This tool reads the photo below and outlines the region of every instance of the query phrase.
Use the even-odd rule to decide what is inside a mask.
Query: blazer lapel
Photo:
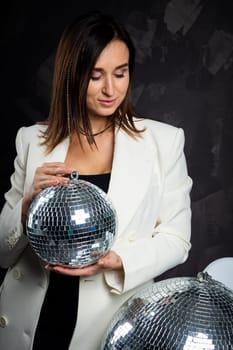
[[[150,184],[150,180],[152,175],[152,169],[154,165],[154,157],[150,148],[152,148],[152,143],[150,138],[145,138],[134,139],[128,135],[123,131],[116,131],[115,138],[114,156],[113,159],[112,172],[109,187],[108,194],[117,212],[118,226],[118,232],[121,233],[128,224],[141,201]],[[66,156],[69,144],[69,139],[67,138],[60,144],[46,157],[45,161],[51,162],[54,161],[64,161]],[[153,146],[153,153],[155,148]]]
[[[157,157],[155,154],[155,149],[154,145],[152,154],[152,141],[150,137],[146,137],[134,139],[128,135],[123,131],[118,131],[115,136],[115,145],[111,178],[109,188],[108,194],[117,212],[118,222],[118,230],[119,234],[122,233],[132,218],[134,213],[142,200],[149,187],[152,174],[152,170],[154,167],[154,162]]]
[[[47,155],[45,159],[46,162],[64,162],[66,157],[69,145],[69,137],[68,137],[64,140],[54,148],[52,152]]]
[[[46,156],[46,151],[45,146],[41,146],[40,143],[41,140],[37,137],[36,142],[32,142],[30,145],[30,148],[28,152],[28,164],[30,164],[30,168],[28,165],[26,178],[25,180],[24,193],[28,191],[33,181],[34,176],[35,174],[36,168],[42,165],[43,163],[48,162],[64,162],[68,148],[69,144],[69,138],[66,138],[63,142],[56,146],[52,152],[47,155]]]

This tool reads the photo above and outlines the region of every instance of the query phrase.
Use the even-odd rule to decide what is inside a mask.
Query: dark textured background
[[[133,95],[135,105],[139,112],[157,119],[183,128],[186,136],[185,152],[187,158],[189,173],[194,183],[192,191],[192,247],[188,261],[165,274],[159,278],[175,276],[193,276],[211,261],[219,257],[233,255],[233,85],[233,0],[156,0],[132,2],[110,1],[98,1],[98,8],[116,15],[125,23],[135,42],[137,49],[137,56]],[[8,190],[10,185],[9,178],[13,170],[13,162],[15,155],[15,147],[14,142],[17,129],[23,125],[29,125],[40,119],[44,119],[47,115],[53,66],[54,52],[65,25],[78,15],[87,11],[97,9],[96,2],[87,0],[81,3],[77,1],[60,1],[56,4],[22,1],[8,4],[8,9],[1,13],[1,109],[2,115],[1,150],[0,205],[4,202],[4,192]]]

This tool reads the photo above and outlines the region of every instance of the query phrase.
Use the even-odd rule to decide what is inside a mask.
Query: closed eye
[[[129,71],[128,66],[128,64],[124,64],[118,67],[117,67],[113,73],[113,75],[117,78],[124,78],[126,76]],[[92,73],[91,80],[96,81],[100,80],[103,76],[105,74],[106,74],[102,68],[96,68],[98,67],[94,68]]]
[[[116,70],[114,75],[118,78],[122,78],[125,77],[125,76],[128,72],[128,65],[120,68],[119,68]]]
[[[115,77],[120,78],[122,78],[126,75],[124,74],[115,74]]]
[[[125,74],[121,73],[116,73],[113,75],[117,78],[124,78],[125,76]],[[97,76],[91,76],[91,80],[96,81],[100,80],[101,79],[101,75]]]
[[[100,80],[101,76],[91,76],[91,80],[95,81]]]

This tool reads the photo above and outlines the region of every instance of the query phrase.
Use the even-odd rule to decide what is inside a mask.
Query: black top
[[[64,350],[68,350],[70,342],[74,329],[76,323],[77,315],[79,291],[79,277],[68,276],[52,272],[50,274],[50,279],[48,289],[45,297],[36,331],[33,348],[33,350],[45,350],[49,349]],[[100,174],[96,175],[79,175],[79,178],[91,182],[99,187],[107,193],[110,179],[110,174]]]

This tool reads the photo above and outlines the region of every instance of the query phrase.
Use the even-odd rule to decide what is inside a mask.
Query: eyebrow
[[[120,65],[115,68],[115,70],[122,69],[122,68],[126,68],[130,65],[127,63]],[[104,71],[104,69],[103,68],[95,67],[94,66],[93,71],[100,72]]]

